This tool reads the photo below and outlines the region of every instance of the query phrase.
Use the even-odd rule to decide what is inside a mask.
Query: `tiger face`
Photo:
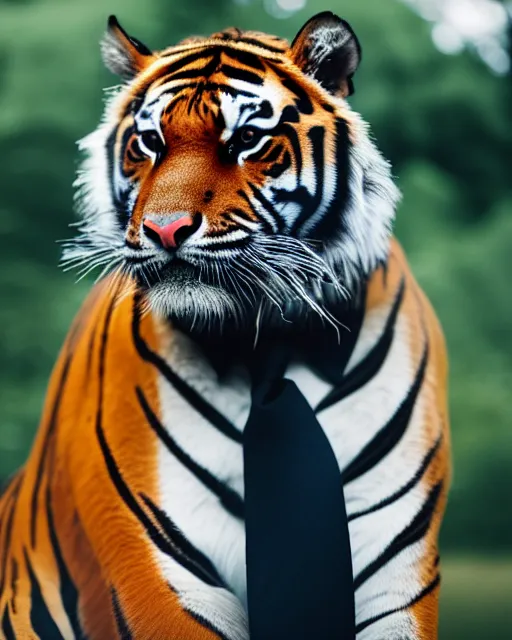
[[[351,296],[355,284],[367,277],[386,256],[397,194],[387,164],[368,137],[366,126],[345,100],[353,91],[352,78],[360,62],[361,48],[349,24],[328,12],[312,18],[291,43],[264,34],[231,29],[205,38],[192,38],[156,54],[124,31],[113,17],[101,46],[107,68],[124,78],[124,84],[109,96],[102,125],[80,144],[87,156],[76,181],[83,219],[78,238],[67,246],[65,259],[86,269],[99,266],[132,275],[154,312],[190,325],[203,325],[233,319],[244,323],[254,317],[294,319],[314,312],[330,320],[332,303]]]

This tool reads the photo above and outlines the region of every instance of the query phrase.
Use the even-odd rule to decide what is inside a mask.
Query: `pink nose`
[[[148,219],[143,220],[143,227],[146,235],[166,249],[172,248],[176,248],[188,237],[195,231],[193,218],[187,214],[182,214],[184,215],[168,224],[161,226]]]

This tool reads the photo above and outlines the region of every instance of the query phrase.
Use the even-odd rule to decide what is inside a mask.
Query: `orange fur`
[[[105,349],[101,426],[123,478],[135,495],[147,494],[157,499],[154,475],[155,463],[155,435],[141,424],[145,423],[134,397],[134,385],[141,387],[154,407],[158,406],[154,372],[135,351],[131,334],[133,295],[116,304],[116,294],[104,283],[100,283],[87,301],[64,346],[52,377],[39,433],[24,471],[14,478],[0,505],[2,516],[0,547],[2,554],[7,553],[5,586],[0,599],[0,612],[9,609],[11,621],[20,639],[31,637],[29,580],[24,555],[28,556],[42,587],[43,596],[64,637],[73,637],[58,594],[58,573],[50,540],[45,495],[50,488],[54,522],[64,560],[80,594],[79,611],[83,627],[90,639],[113,637],[115,625],[110,602],[112,588],[116,589],[121,607],[137,638],[213,639],[216,635],[203,627],[182,609],[176,596],[163,579],[138,521],[122,502],[109,477],[98,444],[97,431],[101,353]],[[402,278],[407,281],[402,313],[408,318],[412,355],[418,363],[427,336],[432,351],[426,378],[429,407],[425,417],[425,451],[434,442],[438,421],[443,424],[443,444],[423,481],[430,485],[447,476],[449,467],[446,398],[445,388],[446,360],[444,342],[435,316],[411,275],[399,246],[393,242],[386,273],[380,268],[370,280],[367,298],[367,310],[393,301]],[[418,639],[429,640],[437,637],[437,590],[411,609],[419,629]],[[443,496],[427,537],[427,551],[421,561],[421,570],[427,584],[432,577],[437,551],[437,537],[445,500]],[[170,339],[169,329],[147,314],[142,321],[142,335],[156,352]],[[38,468],[47,451],[47,457],[37,506],[36,549],[32,546],[30,531],[34,515],[31,508],[37,482]],[[14,505],[11,544],[6,546],[6,522]],[[18,564],[18,577],[13,591],[12,561]],[[68,373],[61,388],[65,368]]]

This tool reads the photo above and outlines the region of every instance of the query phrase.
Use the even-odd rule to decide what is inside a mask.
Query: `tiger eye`
[[[142,132],[140,135],[143,144],[150,152],[157,153],[161,151],[162,146],[162,142],[159,135],[156,131],[152,130]]]
[[[255,137],[255,133],[254,129],[250,128],[246,128],[241,131],[241,141],[246,144],[248,144],[253,141],[254,137]]]

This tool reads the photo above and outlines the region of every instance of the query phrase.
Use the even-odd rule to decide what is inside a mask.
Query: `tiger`
[[[267,339],[291,345],[283,376],[297,386],[314,413],[336,456],[345,499],[350,540],[356,640],[432,640],[438,637],[440,570],[438,538],[451,477],[447,398],[447,358],[444,336],[432,307],[416,281],[391,228],[401,193],[364,120],[349,104],[363,50],[349,23],[326,11],[308,20],[293,41],[233,27],[205,38],[196,35],[157,53],[129,35],[112,16],[100,48],[107,68],[121,78],[121,84],[109,93],[100,126],[79,144],[85,156],[76,181],[80,224],[75,238],[65,247],[65,263],[82,271],[103,270],[72,325],[51,377],[39,429],[26,465],[11,478],[0,501],[0,636],[4,639],[104,639],[249,640],[244,510],[243,437],[252,402],[248,357]]]

